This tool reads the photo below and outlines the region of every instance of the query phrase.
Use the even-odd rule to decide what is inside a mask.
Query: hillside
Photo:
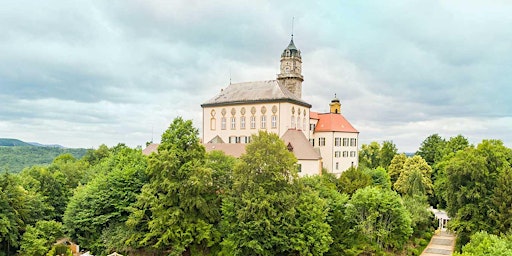
[[[14,146],[33,146],[30,144],[17,139],[4,138],[0,138],[0,146],[9,146],[7,147]]]
[[[27,143],[14,139],[12,143],[18,143],[23,143],[15,146],[0,146],[0,173],[7,171],[11,173],[19,173],[23,168],[35,165],[43,165],[50,164],[54,158],[61,154],[70,153],[77,159],[82,157],[86,153],[87,149],[79,148],[75,149],[52,147],[43,147],[33,146]],[[5,143],[5,138],[1,141]]]

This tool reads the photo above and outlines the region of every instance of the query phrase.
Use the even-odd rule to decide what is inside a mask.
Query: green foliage
[[[335,176],[333,180],[332,174],[323,174],[320,176],[312,176],[304,177],[300,179],[303,184],[318,192],[320,197],[326,201],[327,221],[331,228],[330,236],[332,237],[333,241],[328,251],[324,255],[345,255],[348,248],[350,248],[350,244],[353,242],[348,235],[348,229],[349,227],[344,217],[345,211],[345,206],[349,199],[348,195],[339,193],[337,190]]]
[[[318,197],[318,193],[307,187],[302,186],[297,177],[296,158],[286,148],[284,144],[277,135],[260,131],[258,135],[253,136],[252,142],[246,147],[246,153],[241,157],[240,162],[235,168],[233,175],[234,181],[233,188],[224,200],[222,205],[223,219],[223,229],[226,235],[222,243],[224,255],[320,255],[327,251],[332,240],[329,234],[330,230],[329,225],[325,222],[327,214],[324,200]]]
[[[25,190],[21,185],[19,177],[11,174],[5,173],[0,175],[0,251],[8,252],[15,251],[18,246],[23,232],[26,228],[26,225],[30,225],[34,224],[43,217],[42,210],[44,208],[41,196],[30,191]]]
[[[63,244],[59,244],[52,247],[50,251],[45,255],[48,256],[63,256],[61,255],[69,256],[73,256],[71,249],[67,246]]]
[[[20,255],[44,256],[51,249],[51,245],[57,241],[57,239],[63,236],[62,224],[59,222],[53,221],[38,221],[35,226],[28,226],[25,233],[23,235],[20,244]]]
[[[396,183],[403,169],[405,163],[408,157],[404,154],[398,154],[393,157],[393,158],[387,170],[392,184]]]
[[[144,185],[130,216],[128,224],[132,229],[137,231],[128,242],[135,242],[142,246],[149,246],[162,251],[168,251],[170,255],[180,255],[186,251],[206,251],[217,243],[220,238],[220,234],[217,230],[216,225],[220,220],[220,205],[212,177],[212,170],[205,167],[205,148],[199,143],[198,132],[192,125],[192,121],[185,121],[181,118],[176,118],[162,136],[162,141],[158,149],[158,153],[150,156],[148,162],[147,174],[150,180]]]
[[[363,144],[361,145],[361,149],[359,153],[359,166],[369,168],[376,168],[380,163],[380,147],[379,143],[374,141],[369,144]]]
[[[432,169],[422,157],[418,155],[416,155],[411,158],[407,159],[404,164],[400,175],[394,186],[395,189],[405,195],[426,195],[431,193],[433,185],[432,184],[431,177]]]
[[[428,201],[426,196],[424,195],[413,194],[412,196],[404,196],[403,198],[404,206],[408,211],[411,217],[411,226],[414,232],[413,235],[417,237],[421,237],[424,232],[434,232],[434,227],[432,226],[434,215],[429,209]]]
[[[233,185],[233,169],[237,161],[237,159],[231,156],[226,155],[224,152],[215,150],[206,154],[206,159],[205,166],[212,169],[212,176],[215,188],[218,193],[222,195],[231,189]]]
[[[413,232],[411,225],[411,219],[407,210],[404,206],[400,197],[396,192],[389,190],[385,190],[375,187],[368,187],[357,190],[354,194],[347,205],[345,216],[350,222],[352,226],[350,232],[357,242],[351,246],[362,251],[352,251],[358,254],[363,253],[367,254],[388,249],[392,249],[401,250]]]
[[[363,188],[372,184],[372,179],[370,175],[362,171],[361,168],[357,168],[351,167],[341,174],[339,179],[338,188],[339,192],[351,195],[358,189]]]
[[[391,141],[383,141],[382,146],[377,142],[374,141],[369,144],[362,144],[361,149],[359,153],[359,166],[365,168],[374,169],[380,166],[386,169],[389,165],[394,157],[397,153],[397,149],[395,144]]]
[[[22,146],[5,147],[0,146],[0,172],[7,171],[11,173],[20,173],[24,168],[36,165],[46,165],[51,164],[54,158],[63,154],[70,154],[77,158],[81,158],[86,153],[87,149],[74,149],[51,147]]]
[[[0,139],[0,146],[10,147],[15,146],[34,146],[30,144],[17,139],[1,138]]]
[[[492,207],[490,210],[489,217],[493,222],[492,226],[496,229],[496,232],[503,233],[509,233],[512,229],[512,168],[510,165],[506,165],[499,171],[496,183],[491,198]]]
[[[104,175],[99,175],[87,184],[77,188],[67,207],[64,217],[64,225],[67,232],[72,238],[76,239],[81,246],[97,253],[119,248],[109,248],[105,246],[104,240],[101,239],[103,233],[116,229],[120,226],[124,226],[124,222],[127,220],[130,213],[129,208],[135,201],[147,179],[145,172],[146,170],[146,157],[143,156],[140,149],[132,149],[122,145],[111,149],[112,153],[107,157],[102,159],[98,164]],[[126,234],[125,237],[117,237],[119,242],[115,245],[122,247],[122,242],[127,239]],[[114,247],[114,242],[109,244]]]
[[[505,236],[499,237],[495,235],[482,231],[483,232],[478,232],[472,235],[469,243],[465,245],[462,249],[462,253],[455,253],[454,256],[486,256],[490,255],[497,256],[507,256],[512,255],[512,235]]]
[[[371,177],[372,181],[372,185],[375,186],[385,189],[391,189],[392,185],[391,182],[390,177],[387,172],[384,168],[379,166],[375,169],[366,169],[365,172],[367,174]]]
[[[422,157],[426,161],[429,166],[433,166],[436,163],[442,159],[443,154],[443,150],[445,146],[446,142],[439,134],[433,134],[428,137],[422,142],[420,147],[416,154]]]
[[[507,220],[509,215],[507,207],[503,208],[496,204],[496,200],[501,201],[500,195],[509,189],[504,187],[508,181],[498,180],[499,177],[506,178],[509,174],[512,151],[504,146],[501,141],[491,140],[485,140],[475,148],[468,148],[457,152],[454,157],[447,160],[446,166],[444,172],[446,176],[446,181],[444,185],[445,192],[443,194],[447,203],[447,210],[449,215],[453,216],[450,227],[458,233],[457,245],[458,249],[469,241],[469,236],[477,231],[486,231],[492,233],[498,233],[503,227],[508,227]],[[496,220],[504,221],[505,226],[496,226]]]
[[[385,170],[389,166],[392,160],[397,153],[397,148],[395,144],[391,141],[383,141],[382,144],[379,154],[379,166],[384,168]]]

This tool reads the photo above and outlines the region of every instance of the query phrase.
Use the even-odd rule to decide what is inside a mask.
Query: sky
[[[342,113],[360,132],[360,143],[389,140],[396,144],[399,152],[415,152],[426,137],[435,133],[447,138],[461,134],[475,145],[485,139],[499,139],[512,148],[512,105],[510,101],[512,88],[512,2],[504,0],[474,1],[399,0],[373,1],[256,1],[138,0],[54,1],[4,0],[0,9],[0,137],[71,147],[96,148],[102,144],[112,146],[121,143],[134,147],[152,140],[156,142],[176,116],[193,120],[195,127],[201,127],[201,104],[214,96],[230,83],[275,79],[279,69],[280,55],[290,41],[293,24],[294,43],[302,52],[304,82],[303,99],[312,105],[312,111],[328,112],[330,101],[336,93],[342,104]]]

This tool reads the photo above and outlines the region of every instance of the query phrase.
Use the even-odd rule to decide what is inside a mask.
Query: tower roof
[[[320,114],[319,112],[318,117],[319,120],[315,128],[315,132],[342,132],[355,133],[359,133],[350,123],[343,115],[334,113],[328,113]],[[311,114],[314,112],[310,112],[310,116]]]
[[[301,58],[301,53],[299,49],[295,46],[293,39],[293,34],[290,42],[286,49],[283,52],[281,56],[282,57],[296,57]]]

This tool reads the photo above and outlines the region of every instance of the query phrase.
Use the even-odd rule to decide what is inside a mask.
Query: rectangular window
[[[235,137],[235,143],[241,143],[241,137]]]
[[[241,129],[245,129],[245,116],[241,116],[240,119],[240,127]]]
[[[343,157],[348,157],[348,151],[343,151]]]
[[[335,146],[341,146],[341,138],[337,137],[335,139]]]
[[[315,129],[315,124],[310,124],[310,131],[314,131]]]
[[[277,128],[277,117],[276,115],[272,115],[271,118],[271,127],[273,128]]]
[[[226,119],[227,118],[223,117],[221,119],[221,129],[224,130],[226,129]]]
[[[325,146],[325,138],[319,138],[319,146]]]
[[[261,129],[266,129],[266,117],[267,116],[263,115],[261,117]]]
[[[355,157],[356,155],[356,151],[350,151],[350,157]]]
[[[349,139],[347,138],[343,138],[343,146],[349,146]]]
[[[357,140],[355,138],[351,138],[350,141],[350,146],[357,146]]]
[[[337,158],[341,157],[341,151],[335,151],[335,157]]]
[[[315,144],[315,139],[309,139],[311,146],[313,146],[314,148]]]
[[[340,163],[336,162],[336,170],[339,170],[339,164]]]
[[[251,116],[250,119],[250,123],[251,129],[255,129],[256,127],[256,118],[255,116]]]
[[[236,118],[235,117],[231,117],[231,128],[232,130],[236,129]]]

